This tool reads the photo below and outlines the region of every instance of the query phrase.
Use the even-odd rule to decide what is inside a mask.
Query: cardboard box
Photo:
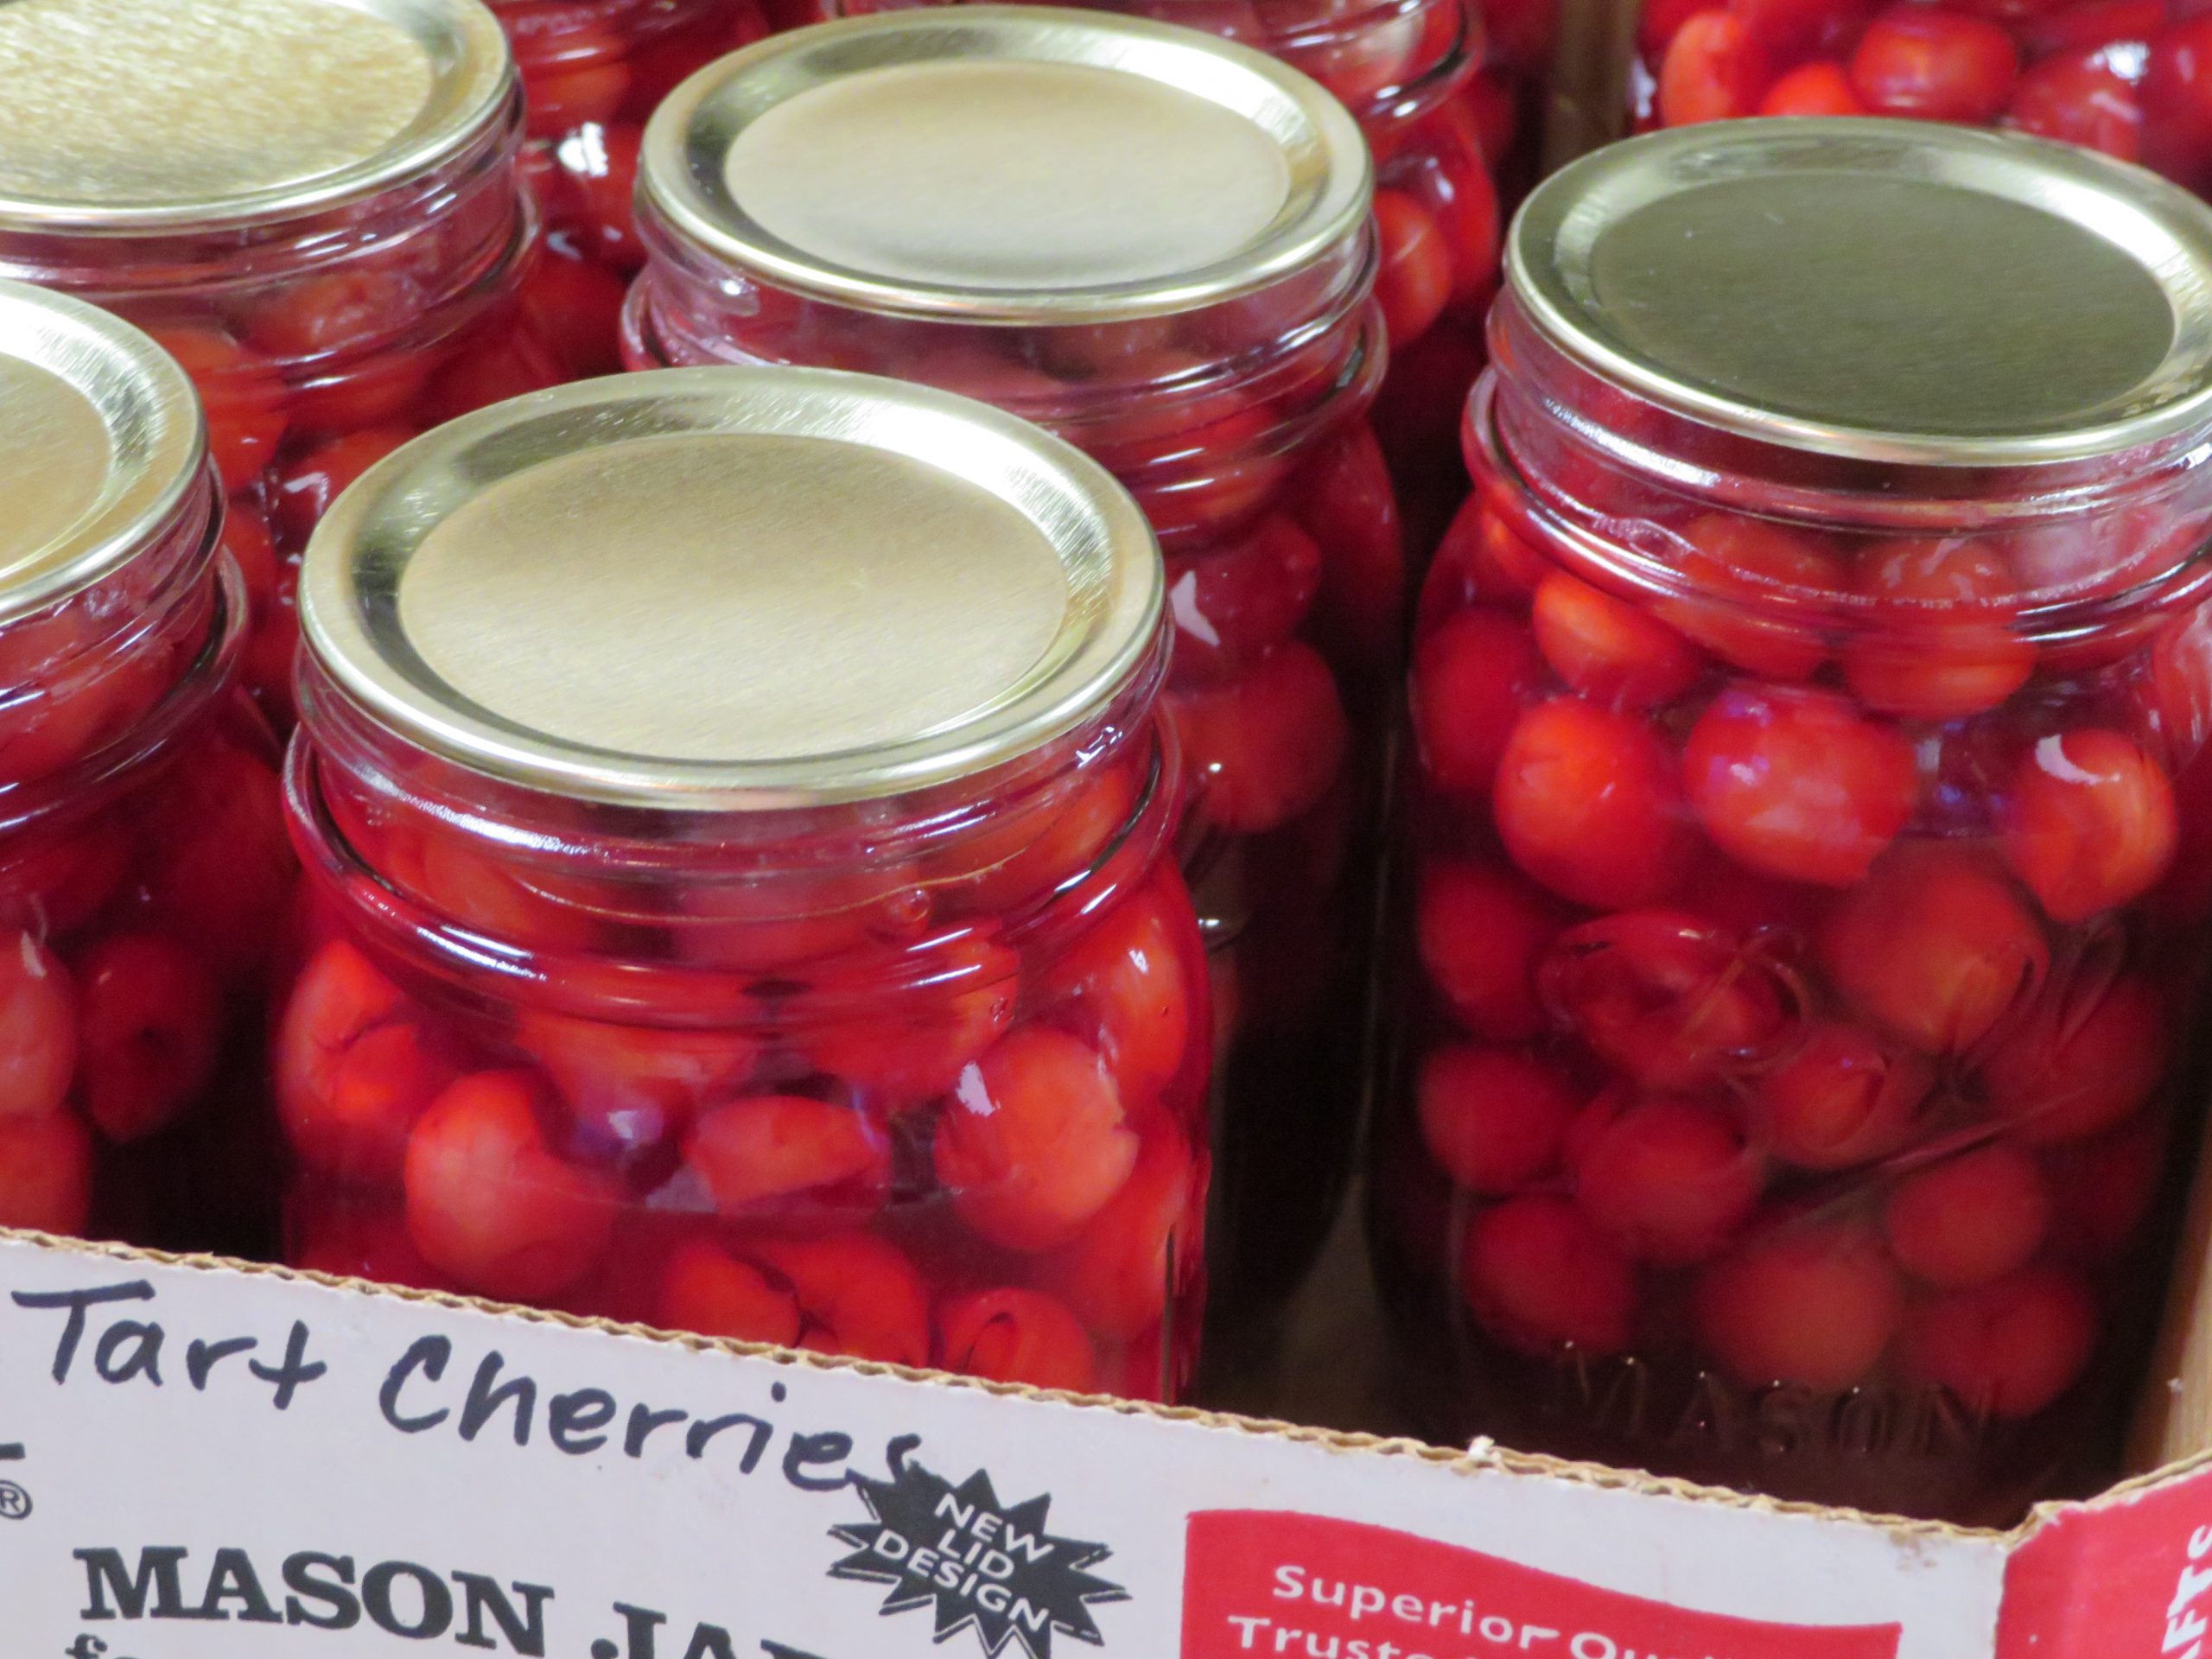
[[[1183,1411],[1074,1400],[218,1262],[10,1234],[0,1255],[0,1650],[12,1659],[348,1659],[461,1650],[557,1659],[882,1659],[938,1651],[1043,1659],[1092,1647],[1141,1659],[2196,1659],[2212,1638],[2212,1466],[2201,1459],[1998,1534],[1787,1506],[1587,1467]],[[1324,1326],[1321,1358],[1354,1358]]]

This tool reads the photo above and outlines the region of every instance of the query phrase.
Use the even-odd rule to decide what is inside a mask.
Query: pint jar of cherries
[[[240,572],[217,547],[220,502],[190,383],[149,340],[104,311],[16,284],[0,288],[0,1224],[181,1248],[264,1249],[275,1190],[256,1104],[262,972],[292,885],[293,862],[281,823],[275,739],[234,683],[245,626]]]
[[[2202,194],[2212,191],[2212,22],[2196,8],[2163,0],[1961,0],[1953,5],[1913,0],[1643,0],[1629,89],[1634,116],[1643,128],[1748,115],[1879,115],[2000,126],[2087,147],[2150,166]]]
[[[481,410],[403,449],[360,481],[317,530],[302,575],[302,720],[289,777],[291,830],[307,864],[312,919],[276,1029],[276,1090],[293,1161],[288,1256],[297,1265],[1042,1387],[1173,1398],[1193,1360],[1203,1295],[1209,1011],[1195,917],[1172,853],[1175,753],[1154,707],[1166,660],[1161,567],[1143,518],[1101,468],[1001,413],[920,387],[807,370],[705,368],[587,382]]]
[[[1410,683],[1414,772],[1403,806],[1405,1025],[1379,1116],[1370,1225],[1413,1387],[1433,1429],[1822,1502],[1991,1523],[2106,1473],[2164,1266],[2167,1171],[2194,1143],[2212,887],[2212,215],[2177,189],[2083,151],[1923,123],[1739,122],[1640,137],[1574,164],[1537,189],[1516,225],[1466,442],[1477,483],[1422,594]]]
[[[111,308],[155,335],[199,386],[228,505],[225,541],[246,579],[251,619],[245,677],[280,724],[288,724],[295,637],[292,565],[315,518],[347,481],[410,435],[467,410],[590,368],[588,350],[570,359],[560,342],[586,340],[561,287],[526,280],[546,265],[517,161],[521,116],[513,69],[496,22],[475,0],[258,1],[184,9],[161,0],[45,0],[0,9],[0,276],[34,281]]]
[[[1216,1190],[1237,1226],[1216,1232],[1217,1302],[1254,1316],[1301,1273],[1338,1209],[1356,1140],[1381,776],[1406,604],[1394,494],[1366,415],[1383,366],[1366,153],[1355,124],[1319,86],[1267,56],[1182,29],[1079,10],[945,6],[838,22],[764,41],[685,84],[647,127],[639,215],[651,258],[628,302],[625,345],[631,364],[799,363],[891,374],[982,398],[1071,441],[1113,471],[1145,510],[1165,550],[1174,648],[1166,697],[1190,785],[1182,855],[1207,934],[1223,1050]]]
[[[755,0],[491,0],[517,60],[526,102],[524,166],[544,206],[548,252],[558,264],[537,278],[550,297],[554,289],[580,336],[574,346],[596,349],[588,372],[613,372],[619,367],[617,339],[623,286],[643,258],[632,221],[632,201],[642,126],[652,109],[681,79],[722,54],[764,36],[768,27]]]
[[[1418,548],[1429,548],[1466,490],[1458,447],[1459,414],[1484,359],[1482,321],[1495,289],[1500,200],[1492,174],[1503,163],[1521,173],[1534,162],[1533,144],[1523,142],[1522,98],[1503,71],[1484,67],[1483,22],[1467,0],[1088,0],[1098,9],[1190,27],[1269,53],[1312,77],[1346,105],[1368,138],[1376,167],[1377,295],[1388,323],[1391,368],[1378,399],[1376,423]],[[837,16],[867,16],[930,0],[839,0]],[[1519,39],[1508,44],[1526,53],[1538,43]]]

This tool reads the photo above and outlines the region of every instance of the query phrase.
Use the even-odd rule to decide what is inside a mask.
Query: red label
[[[2009,1562],[1998,1647],[1999,1659],[2212,1659],[2212,1471],[2202,1470],[2119,1500],[2059,1509],[2034,1530]]]
[[[1534,1655],[1539,1659],[1895,1659],[1902,1631],[1897,1624],[1815,1627],[1757,1621],[1689,1610],[1592,1586],[1468,1549],[1376,1527],[1294,1513],[1220,1510],[1192,1516],[1188,1525],[1182,1659],[1497,1659],[1506,1654]]]

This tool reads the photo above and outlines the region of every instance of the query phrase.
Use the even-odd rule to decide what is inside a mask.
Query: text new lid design
[[[55,602],[106,576],[145,547],[202,475],[207,445],[200,406],[184,372],[146,336],[105,311],[27,285],[0,280],[0,624]]]
[[[515,95],[514,69],[496,18],[475,0],[6,0],[0,17],[0,228],[117,233],[276,220],[368,195],[460,151],[500,117]]]
[[[1082,723],[1122,689],[1150,651],[1164,602],[1160,554],[1141,512],[1108,474],[1071,448],[988,407],[911,385],[825,371],[721,367],[663,371],[578,383],[483,410],[403,447],[344,494],[316,530],[305,558],[298,602],[309,650],[372,717],[410,741],[482,773],[584,799],[677,808],[772,807],[872,798],[969,775],[1026,753]]]
[[[2190,429],[2212,417],[2212,211],[2148,173],[2069,146],[1936,124],[1857,118],[1722,121],[1641,137],[1582,158],[1537,188],[1509,233],[1507,266],[1511,288],[1535,327],[1570,357],[1631,391],[1720,429],[1869,461],[1943,465],[2012,465],[2107,454]]]
[[[1062,8],[957,5],[855,18],[774,37],[713,64],[679,86],[648,123],[640,168],[640,194],[679,236],[778,287],[864,309],[991,322],[1077,323],[1177,312],[1260,289],[1321,258],[1363,228],[1372,190],[1367,149],[1349,113],[1318,84],[1268,56],[1182,28]]]

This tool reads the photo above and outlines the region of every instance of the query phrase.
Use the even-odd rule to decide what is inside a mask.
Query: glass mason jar
[[[636,165],[644,121],[679,81],[718,57],[764,36],[768,29],[756,0],[489,0],[517,60],[526,105],[524,164],[544,208],[547,252],[561,266],[539,279],[550,291],[557,285],[564,319],[580,335],[570,349],[596,353],[587,372],[611,372],[619,368],[619,318],[626,282],[643,260],[631,216]]]
[[[982,398],[1071,441],[1114,471],[1146,511],[1164,548],[1175,642],[1167,692],[1190,784],[1184,862],[1207,935],[1222,1055],[1216,1154],[1215,1306],[1263,1319],[1270,1295],[1295,1283],[1338,1211],[1357,1141],[1382,775],[1405,607],[1402,550],[1390,484],[1365,416],[1383,367],[1365,146],[1339,104],[1274,60],[1185,29],[1077,10],[947,6],[837,22],[765,41],[685,84],[647,127],[639,219],[651,256],[627,308],[625,346],[632,364],[800,363],[891,374]]]
[[[1821,1502],[1993,1523],[2107,1473],[2165,1266],[2171,1174],[2195,1147],[2212,884],[2212,216],[2182,192],[2086,152],[1915,122],[1731,123],[1630,140],[1541,185],[1519,219],[1466,437],[1477,489],[1433,569],[1416,625],[1396,965],[1406,1022],[1378,1118],[1370,1225],[1410,1381],[1433,1429]]]
[[[1209,1016],[1196,919],[1172,855],[1174,750],[1154,708],[1166,654],[1161,566],[1141,514],[1095,464],[997,412],[918,386],[810,371],[711,368],[587,382],[478,412],[404,449],[361,481],[318,529],[302,576],[302,715],[288,797],[314,912],[275,1038],[277,1101],[294,1156],[288,1257],[298,1265],[1041,1386],[1172,1398],[1193,1361],[1202,1301]]]
[[[485,403],[563,379],[590,364],[565,357],[561,341],[579,340],[555,288],[530,285],[547,266],[517,162],[521,111],[513,68],[494,18],[474,0],[274,0],[184,9],[161,0],[52,0],[0,10],[0,274],[77,295],[115,311],[155,335],[194,379],[207,409],[213,453],[227,495],[226,543],[246,579],[251,620],[245,678],[283,728],[289,724],[294,563],[317,514],[367,464],[416,432]]]
[[[257,1090],[259,1014],[268,952],[292,887],[293,862],[281,823],[275,738],[235,683],[245,621],[240,573],[217,546],[220,502],[190,383],[150,340],[106,312],[10,282],[0,288],[0,1224],[184,1249],[265,1249],[276,1192]]]
[[[2082,145],[2154,168],[2202,195],[2212,189],[2212,16],[2170,0],[1980,0],[1949,7],[1907,0],[1792,0],[1777,6],[1746,0],[1643,0],[1628,92],[1639,128],[1751,115],[1887,115],[2002,127]]]
[[[1349,108],[1369,141],[1377,170],[1375,201],[1379,253],[1375,289],[1387,321],[1391,360],[1375,419],[1415,549],[1430,549],[1467,489],[1458,444],[1459,414],[1483,361],[1483,320],[1495,291],[1500,203],[1491,157],[1514,164],[1520,177],[1534,163],[1534,140],[1522,141],[1521,99],[1501,71],[1484,68],[1483,24],[1471,0],[1376,0],[1340,6],[1331,0],[1085,0],[1091,8],[1190,27],[1269,53],[1314,79]],[[831,15],[856,17],[929,3],[932,0],[832,0]]]

